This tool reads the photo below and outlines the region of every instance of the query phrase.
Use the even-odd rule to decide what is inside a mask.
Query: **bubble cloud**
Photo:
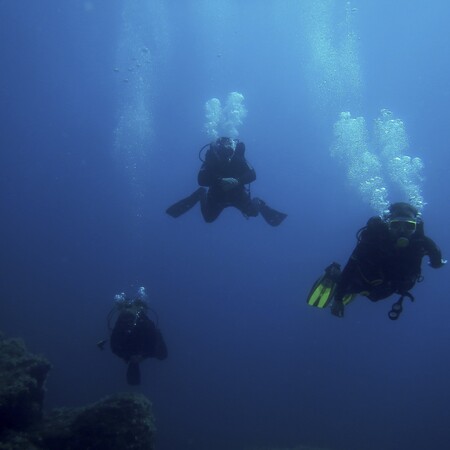
[[[206,132],[209,137],[214,139],[220,136],[225,136],[235,138],[239,137],[239,132],[238,128],[243,124],[243,121],[247,114],[247,111],[244,105],[244,96],[238,92],[229,92],[224,108],[218,98],[212,98],[205,103],[205,123],[204,127]]]

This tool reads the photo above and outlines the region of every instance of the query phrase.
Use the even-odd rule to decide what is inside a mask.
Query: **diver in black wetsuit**
[[[134,299],[128,299],[124,294],[120,294],[115,297],[116,305],[111,311],[108,317],[108,327],[110,331],[110,348],[113,353],[124,360],[127,364],[127,382],[131,385],[139,385],[141,380],[140,371],[140,362],[148,358],[155,358],[161,360],[166,359],[168,354],[166,345],[161,332],[157,326],[147,315],[149,308],[146,302],[139,296]],[[118,315],[113,327],[110,322],[116,314]],[[102,349],[106,341],[101,341],[98,345]]]
[[[400,294],[400,299],[395,303],[389,313],[389,317],[393,320],[397,319],[402,311],[402,302],[404,298],[415,299],[409,291],[413,288],[416,282],[421,280],[421,263],[424,256],[429,256],[429,263],[432,268],[441,268],[447,261],[443,260],[441,252],[433,240],[426,236],[424,232],[424,224],[416,208],[407,203],[399,202],[390,205],[388,213],[383,217],[376,216],[369,219],[366,226],[358,232],[358,242],[349,260],[338,278],[331,307],[332,314],[338,317],[344,317],[344,297],[354,294],[361,294],[373,301],[384,299],[395,293]]]
[[[255,171],[245,158],[245,143],[226,137],[222,137],[204,147],[209,147],[207,151],[198,175],[198,183],[201,187],[189,196],[177,202],[165,211],[170,215],[176,218],[188,211],[200,200],[202,216],[207,223],[215,221],[225,207],[234,207],[240,210],[245,217],[255,217],[261,214],[268,224],[277,226],[288,216],[267,206],[265,202],[258,198],[252,198],[247,186],[257,179]]]

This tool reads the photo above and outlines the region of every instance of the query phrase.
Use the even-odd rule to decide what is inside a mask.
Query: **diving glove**
[[[427,264],[433,268],[440,268],[447,264],[448,261],[444,259],[441,258],[441,259],[438,264],[433,264],[430,260]]]

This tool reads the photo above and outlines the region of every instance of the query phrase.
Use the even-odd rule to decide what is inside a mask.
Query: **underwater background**
[[[115,392],[132,390],[144,393],[152,401],[157,427],[156,445],[159,450],[225,450],[259,446],[285,448],[303,445],[340,450],[412,450],[447,447],[450,440],[449,378],[450,307],[448,266],[436,272],[423,263],[424,281],[414,287],[415,302],[406,304],[400,321],[389,321],[387,315],[394,298],[373,304],[361,297],[348,307],[343,321],[305,303],[313,283],[331,261],[346,262],[356,242],[354,233],[391,201],[412,201],[422,211],[426,232],[449,257],[449,207],[450,129],[448,121],[450,57],[447,46],[450,5],[447,1],[327,0],[178,0],[0,0],[0,199],[1,217],[0,328],[6,335],[23,337],[31,351],[45,355],[53,365],[47,384],[46,408],[83,405]],[[260,217],[247,220],[235,209],[226,209],[214,224],[204,224],[198,206],[176,220],[165,214],[166,207],[197,189],[198,151],[214,136],[205,104],[215,97],[225,106],[231,92],[239,92],[238,136],[246,145],[246,155],[258,174],[251,193],[289,215],[280,227],[271,228]],[[117,292],[133,294],[144,285],[170,351],[167,361],[147,360],[142,365],[142,386],[133,389],[126,386],[125,365],[108,350],[100,351],[95,344],[107,336],[106,318]]]

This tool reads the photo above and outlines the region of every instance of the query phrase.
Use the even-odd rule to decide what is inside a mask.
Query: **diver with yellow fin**
[[[422,281],[421,268],[423,256],[429,256],[429,265],[433,268],[439,268],[446,264],[439,249],[433,240],[424,234],[424,224],[418,209],[407,203],[399,202],[390,205],[384,215],[370,218],[365,227],[357,232],[357,244],[342,273],[338,264],[334,263],[327,268],[324,275],[315,283],[307,299],[309,305],[321,308],[331,305],[331,313],[338,317],[344,317],[344,307],[357,295],[363,295],[375,302],[389,297],[395,293],[401,296],[394,304],[388,314],[391,320],[398,319],[403,309],[403,299],[415,300],[410,291],[417,282]]]

